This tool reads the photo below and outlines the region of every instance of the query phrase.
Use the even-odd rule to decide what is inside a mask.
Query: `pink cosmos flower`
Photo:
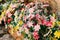
[[[26,17],[29,18],[29,17],[32,18],[36,15],[32,14],[30,14]]]
[[[11,6],[12,8],[16,8],[18,6],[16,4],[12,4]]]
[[[26,22],[23,26],[23,27],[27,27],[27,26]]]
[[[37,24],[34,28],[36,30],[34,31],[39,31],[40,27],[41,26]]]
[[[33,34],[33,38],[36,40],[40,39],[39,38],[39,35],[37,31],[34,31]]]
[[[35,15],[37,20],[41,17],[40,16],[38,13]]]
[[[27,4],[26,7],[29,8],[30,8],[30,4]]]
[[[34,16],[34,14],[30,14],[29,16],[31,17],[28,19],[32,19]]]
[[[28,27],[34,26],[33,25],[33,23],[28,21],[27,23]]]
[[[26,22],[27,16],[24,16],[23,20],[24,18],[24,22],[25,20]]]
[[[6,14],[9,18],[10,17],[13,15],[10,13],[11,12],[7,10]]]

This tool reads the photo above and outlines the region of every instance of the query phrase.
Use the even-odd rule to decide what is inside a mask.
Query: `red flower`
[[[46,26],[51,27],[52,26],[52,22],[48,21],[46,24]]]
[[[46,20],[42,20],[42,25],[46,25],[47,21]]]
[[[34,31],[33,34],[33,38],[36,40],[40,39],[39,38],[39,35],[37,31]]]
[[[6,21],[9,23],[13,20],[10,18]]]

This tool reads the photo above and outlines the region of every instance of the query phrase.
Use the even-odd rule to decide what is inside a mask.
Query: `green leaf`
[[[11,0],[6,0],[6,2],[9,2],[13,0]]]
[[[48,36],[46,39],[47,40],[49,40]]]
[[[52,30],[52,32],[51,36],[53,37],[54,36],[54,32],[58,29],[55,28],[50,29]]]
[[[59,40],[60,40],[60,38],[58,39]]]
[[[0,11],[2,11],[3,7],[4,6],[0,5]]]
[[[28,37],[28,34],[25,34],[24,36],[25,38]]]
[[[31,35],[31,40],[34,40],[33,35]]]
[[[47,28],[48,27],[44,25],[40,25],[41,29],[41,30],[45,32]]]
[[[11,16],[13,20],[14,21],[15,16],[14,15]]]
[[[33,26],[32,28],[31,26],[29,31],[32,32],[34,31]]]

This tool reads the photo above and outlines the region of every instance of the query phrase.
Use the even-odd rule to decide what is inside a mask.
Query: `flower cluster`
[[[21,38],[21,40],[46,40],[47,39],[47,40],[51,40],[52,39],[52,40],[55,40],[53,38],[59,39],[60,38],[60,21],[56,18],[56,14],[50,11],[52,11],[52,8],[50,6],[48,2],[43,3],[42,1],[41,3],[37,3],[37,4],[33,2],[32,2],[28,4],[20,3],[19,2],[14,2],[12,3],[12,2],[11,3],[8,3],[9,2],[2,4],[3,8],[1,12],[1,15],[0,15],[0,25],[2,22],[1,21],[3,21],[5,25],[5,28],[8,29],[8,31],[11,35],[15,36],[14,33],[16,33],[17,36],[20,36],[23,35],[23,37],[22,38],[20,37]],[[6,5],[4,6],[4,5]],[[6,7],[5,6],[6,6]],[[5,8],[4,8],[5,7]],[[37,7],[37,8],[36,7]]]

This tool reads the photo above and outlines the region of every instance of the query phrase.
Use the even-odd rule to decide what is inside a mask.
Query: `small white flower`
[[[25,33],[28,34],[29,34],[29,30],[26,28],[25,29]]]
[[[30,8],[29,11],[29,13],[33,13],[34,12],[34,8]]]
[[[46,4],[44,5],[43,6],[43,7],[48,6],[50,5]]]
[[[52,15],[50,19],[52,22],[55,22],[56,20]]]
[[[22,27],[19,28],[19,32],[21,32],[24,31],[24,28]],[[23,29],[23,30],[22,30]]]
[[[31,2],[30,5],[33,5],[35,3]]]
[[[28,18],[32,18],[36,15],[32,14],[30,14],[27,16],[27,20]]]

